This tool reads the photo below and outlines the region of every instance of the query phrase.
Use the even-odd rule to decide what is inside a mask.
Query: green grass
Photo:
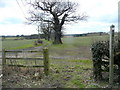
[[[77,79],[70,82],[75,85],[79,88],[85,88],[85,86],[82,82],[81,83],[79,79]]]
[[[54,49],[59,49],[57,50],[62,49],[60,50],[66,49],[70,49],[68,50],[72,49],[77,48],[81,46],[85,46],[83,47],[88,46],[90,46],[93,41],[100,40],[104,40],[109,36],[89,36],[85,37],[76,37],[72,38],[74,37],[67,38],[63,38],[62,40],[64,44],[60,45],[52,45],[51,48]],[[2,48],[9,49],[7,50],[16,49],[22,49],[30,47],[34,47],[34,43],[35,39],[29,40],[24,40],[26,39],[22,40],[13,40],[16,38],[7,38],[3,41],[2,42]],[[52,43],[45,40],[44,41],[44,46],[46,46],[50,44]]]
[[[56,47],[67,48],[75,47],[84,46],[90,46],[93,42],[101,40],[103,40],[103,41],[108,39],[108,36],[106,35],[104,36],[92,36],[78,37],[72,37],[64,38],[62,39],[63,43],[62,45],[54,45],[55,47],[58,46]]]
[[[50,73],[49,79],[48,78],[44,81],[48,81],[48,82],[50,81],[51,84],[56,84],[57,86],[57,83],[61,84],[59,86],[59,87],[66,88],[100,88],[106,86],[106,84],[99,84],[93,80],[92,71],[93,66],[92,65],[92,61],[90,60],[71,60],[73,59],[67,60],[61,60],[57,59],[59,60],[50,60],[51,64],[50,65],[52,66],[50,66],[52,70]],[[57,82],[58,80],[59,82]]]
[[[31,47],[36,47],[34,44],[34,43],[36,40],[37,39],[25,40],[27,39],[22,40],[18,40],[10,39],[12,40],[6,39],[8,40],[2,41],[2,48],[9,50],[23,49]],[[46,46],[50,44],[52,42],[50,42],[46,40],[42,40],[43,42],[43,44],[36,45],[39,46],[41,45],[45,47]]]
[[[69,62],[73,62],[85,64],[91,64],[91,61],[89,60],[68,60]]]
[[[108,37],[107,35],[103,36],[92,36],[78,37],[72,37],[62,38],[63,44],[58,45],[54,45],[50,46],[49,51],[50,49],[50,55],[52,56],[56,56],[56,57],[60,56],[63,57],[65,56],[70,57],[72,56],[76,58],[76,57],[80,58],[80,57],[84,59],[84,58],[89,59],[91,58],[91,50],[90,52],[91,45],[93,42],[101,40],[105,40],[109,38]]]
[[[2,48],[9,50],[14,49],[22,49],[32,47],[34,47],[34,41],[36,40],[5,40],[7,41],[3,41],[2,44]]]

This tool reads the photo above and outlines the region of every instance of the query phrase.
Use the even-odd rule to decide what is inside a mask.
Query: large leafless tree
[[[32,8],[32,10],[30,10],[30,14],[31,16],[27,19],[32,22],[37,22],[41,21],[44,22],[48,22],[52,23],[54,32],[55,32],[54,39],[53,43],[56,44],[62,44],[62,39],[61,41],[62,33],[62,28],[66,21],[67,22],[71,22],[72,20],[72,22],[76,21],[74,22],[81,20],[85,20],[87,16],[83,14],[81,15],[75,15],[75,12],[77,12],[77,8],[78,4],[76,3],[63,0],[52,0],[54,1],[48,0],[35,0],[34,2],[30,2],[28,3]]]

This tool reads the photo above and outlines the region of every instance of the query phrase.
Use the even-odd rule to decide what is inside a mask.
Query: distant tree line
[[[93,36],[97,35],[95,36],[101,35],[99,36],[104,35],[108,35],[108,33],[104,32],[91,32],[93,33],[89,33],[77,34],[67,34],[63,36],[71,36],[75,37],[86,36],[92,36],[93,34]]]
[[[16,40],[29,39],[38,39],[39,36],[41,38],[39,39],[52,40],[53,40],[54,36],[54,33],[52,32],[50,32],[50,35],[46,35],[49,33],[44,34],[43,32],[43,34],[39,34],[38,36],[38,34],[26,35],[20,35],[10,36],[0,36],[1,37],[2,37],[2,40],[5,40],[7,38],[12,38],[12,37]],[[95,36],[100,35],[108,35],[108,33],[104,32],[92,32],[94,33],[90,33],[76,34],[63,34],[62,37],[67,36],[79,37],[82,36],[92,36],[93,34],[93,36],[97,35]],[[47,37],[48,36],[50,37]]]
[[[39,34],[38,36],[38,34],[34,34],[30,35],[10,35],[4,36],[6,35],[0,36],[2,39],[2,41],[9,39],[10,40],[17,40],[30,39],[38,39]],[[45,35],[44,34],[40,34],[40,38],[43,39],[45,38]]]
[[[27,39],[38,39],[38,34],[34,34],[30,35],[25,35],[24,38]],[[43,39],[44,37],[45,39],[44,34],[40,34],[40,38]]]

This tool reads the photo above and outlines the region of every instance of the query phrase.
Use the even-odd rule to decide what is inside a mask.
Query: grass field
[[[21,40],[8,39],[4,41],[2,41],[2,48],[9,50],[23,49],[29,48],[32,47],[36,47],[35,45],[35,41],[38,39],[25,40],[27,39]],[[42,40],[43,42],[43,44],[41,44],[37,45],[37,46],[41,46],[41,45],[45,46],[49,44],[51,42],[45,41],[47,40]]]
[[[63,57],[68,58],[66,57],[73,59],[78,59],[76,58],[81,59],[91,59],[91,54],[90,47],[91,49],[91,44],[96,41],[103,40],[103,41],[109,38],[107,37],[109,36],[89,36],[85,37],[75,37],[63,38],[62,41],[63,39],[63,44],[59,45],[54,45],[50,46],[49,51],[50,49],[50,55],[52,56],[59,57]]]
[[[109,37],[105,35],[106,36],[94,36],[80,37],[76,37],[72,38],[74,37],[64,38],[62,39],[64,44],[60,45],[53,45],[52,48],[60,48],[62,49],[69,48],[67,49],[74,48],[81,46],[90,46],[92,42],[99,40],[107,40],[105,39]],[[9,49],[9,50],[14,49],[21,49],[30,47],[34,47],[34,43],[36,40],[37,39],[25,40],[27,39],[22,40],[18,39],[19,40],[15,40],[15,38],[7,38],[3,41],[2,42],[2,48]],[[44,44],[49,44],[52,42],[47,42],[46,40],[42,40],[46,43]]]
[[[34,41],[36,40],[6,40],[2,42],[2,48],[9,50],[14,49],[21,49],[30,47],[34,47]]]

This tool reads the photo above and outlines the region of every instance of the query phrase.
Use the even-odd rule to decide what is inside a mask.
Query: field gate
[[[2,62],[3,66],[8,66],[23,67],[40,67],[38,68],[43,67],[44,69],[44,71],[45,75],[49,75],[49,61],[48,48],[45,48],[41,51],[39,51],[35,50],[37,51],[31,50],[7,50],[3,49],[2,52]],[[42,57],[37,57],[36,59],[34,55],[36,54],[40,55],[37,53],[42,53]],[[28,56],[29,57],[23,57],[23,53],[29,53]],[[37,63],[41,61],[43,61],[43,64],[41,65],[38,64],[40,63]],[[32,64],[30,64],[32,65],[28,64],[28,62],[31,62]],[[25,62],[26,62],[27,62],[26,64]],[[33,61],[34,63],[33,65],[33,63]]]

